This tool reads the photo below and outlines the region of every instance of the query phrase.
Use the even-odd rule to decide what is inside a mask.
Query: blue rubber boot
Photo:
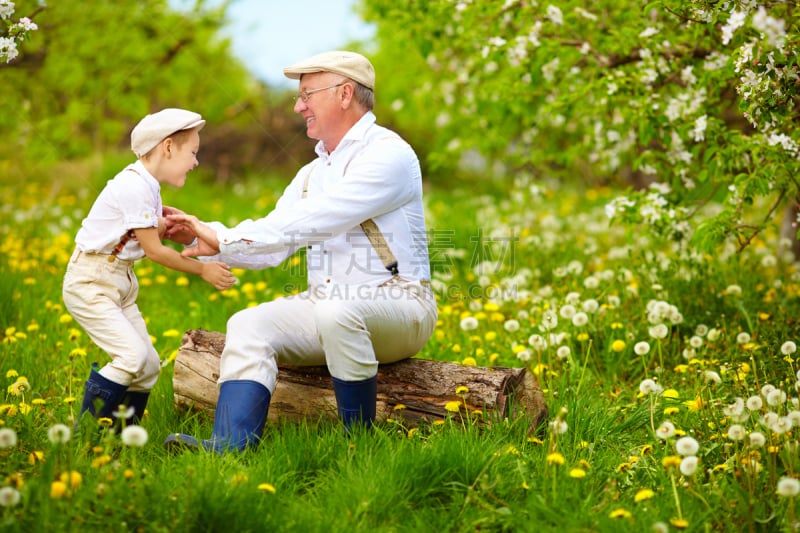
[[[340,418],[344,425],[346,433],[356,426],[362,426],[370,430],[376,417],[377,387],[377,376],[361,381],[345,381],[332,377],[338,412]]]
[[[96,418],[109,418],[113,420],[113,413],[123,401],[123,398],[127,390],[127,386],[121,385],[102,376],[97,370],[97,364],[93,364],[89,377],[85,383],[85,392],[78,419],[87,411]]]
[[[211,439],[200,440],[185,434],[172,434],[165,440],[166,448],[185,447],[197,449],[201,448],[219,453],[228,450],[243,452],[248,446],[257,444],[262,434],[267,417],[271,395],[268,389],[258,382],[246,380],[233,380],[222,383],[216,409]]]
[[[123,402],[126,407],[133,408],[133,415],[126,420],[126,425],[139,425],[144,415],[147,403],[148,403],[150,392],[140,391],[128,391],[124,398]]]

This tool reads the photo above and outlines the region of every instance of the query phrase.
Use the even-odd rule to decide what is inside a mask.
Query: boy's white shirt
[[[100,193],[83,221],[75,239],[77,248],[85,252],[110,254],[121,239],[129,230],[158,227],[158,219],[162,214],[162,202],[160,194],[160,183],[147,170],[139,159],[134,163],[129,165],[108,182]],[[145,253],[136,239],[130,239],[117,257],[124,260],[136,260],[144,257]]]

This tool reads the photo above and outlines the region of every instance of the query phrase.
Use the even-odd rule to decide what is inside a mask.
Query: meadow
[[[171,431],[210,436],[211,424],[203,416],[175,411],[172,394],[172,363],[186,329],[224,330],[227,318],[237,310],[302,289],[305,280],[303,255],[269,271],[237,271],[239,285],[220,293],[202,281],[141,260],[135,268],[140,284],[139,304],[164,365],[142,424],[147,433],[106,434],[98,441],[92,428],[71,432],[91,363],[106,359],[67,314],[61,300],[61,280],[81,220],[102,185],[127,159],[109,157],[32,172],[17,180],[1,180],[0,321],[2,335],[0,421],[0,530],[11,531],[370,531],[798,531],[800,376],[797,360],[800,270],[772,227],[741,252],[732,244],[705,255],[679,243],[654,240],[645,229],[610,225],[603,208],[617,192],[609,189],[576,190],[542,178],[519,176],[510,184],[427,187],[426,200],[432,264],[440,316],[435,335],[418,357],[483,366],[525,367],[539,378],[551,416],[539,434],[529,434],[522,420],[508,419],[480,425],[455,415],[441,423],[406,428],[400,416],[346,439],[338,425],[325,420],[269,425],[259,446],[242,454],[168,453],[161,444]],[[192,175],[183,190],[163,189],[164,201],[206,219],[232,223],[268,212],[284,184],[279,177],[255,176],[227,187],[205,184]]]

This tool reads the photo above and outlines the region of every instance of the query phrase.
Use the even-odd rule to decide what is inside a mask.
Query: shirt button
[[[330,283],[331,281],[329,277],[327,280],[326,278],[326,283]]]

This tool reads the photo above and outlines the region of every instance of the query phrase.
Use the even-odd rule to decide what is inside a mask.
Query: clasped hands
[[[175,207],[164,206],[162,210],[164,217],[165,226],[164,237],[180,244],[189,245],[197,238],[197,246],[188,247],[181,252],[182,256],[189,257],[211,256],[219,253],[219,242],[214,230],[200,221],[195,216],[187,214]]]

